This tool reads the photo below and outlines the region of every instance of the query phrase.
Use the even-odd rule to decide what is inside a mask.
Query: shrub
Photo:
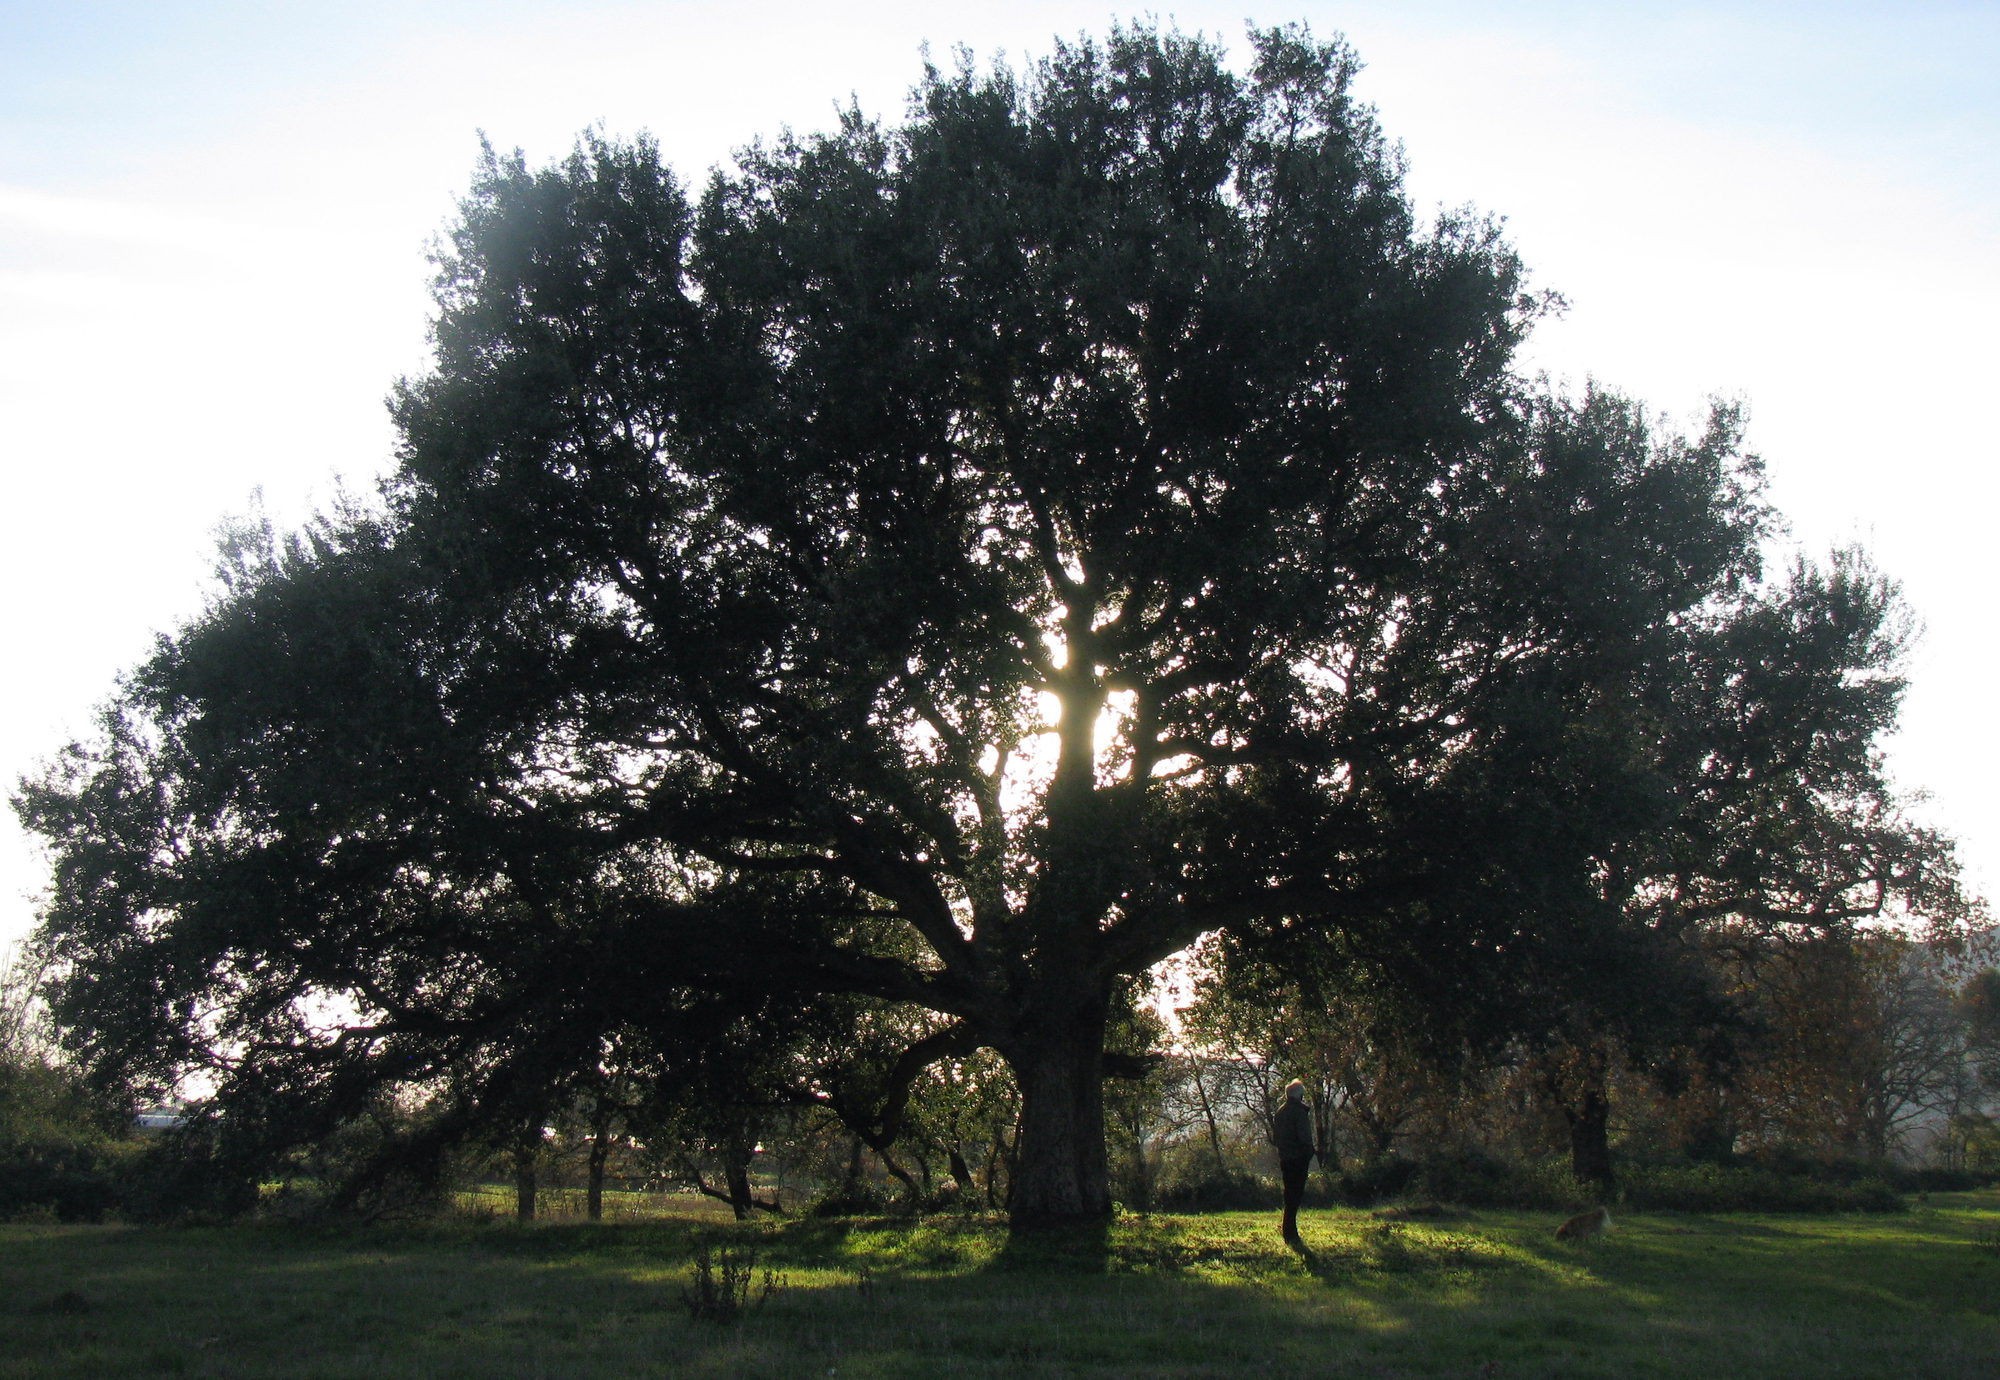
[[[67,1221],[94,1221],[122,1207],[125,1173],[140,1147],[130,1137],[130,1125],[121,1108],[92,1093],[74,1071],[32,1052],[0,1048],[0,1219],[39,1217]]]
[[[283,1191],[260,1204],[267,1212],[304,1219],[341,1218],[371,1221],[424,1218],[444,1213],[479,1152],[473,1147],[456,1145],[458,1130],[431,1113],[406,1111],[383,1099],[340,1122],[329,1132],[287,1156],[271,1171],[284,1175]]]
[[[1524,1163],[1505,1160],[1474,1150],[1462,1150],[1421,1160],[1401,1195],[1473,1207],[1507,1207],[1561,1211],[1596,1200],[1595,1190],[1579,1183],[1559,1162]]]
[[[125,1142],[103,1141],[52,1146],[16,1145],[0,1148],[0,1219],[19,1220],[44,1217],[64,1222],[98,1221],[124,1207],[128,1188],[127,1180],[136,1147]]]
[[[1633,1209],[1694,1212],[1896,1212],[1905,1208],[1896,1186],[1877,1165],[1787,1163],[1621,1165],[1616,1200]],[[1566,1211],[1602,1200],[1598,1190],[1575,1179],[1562,1161],[1521,1163],[1466,1149],[1418,1160],[1384,1159],[1343,1176],[1343,1188],[1351,1204],[1366,1205],[1389,1199],[1439,1202],[1471,1207]]]
[[[1282,1194],[1278,1185],[1257,1175],[1237,1170],[1226,1171],[1212,1168],[1207,1173],[1173,1181],[1161,1186],[1156,1193],[1155,1202],[1162,1210],[1186,1212],[1264,1210],[1281,1206]]]
[[[1906,1192],[1964,1192],[1989,1186],[1995,1182],[1995,1173],[1972,1170],[1935,1167],[1897,1171],[1890,1176],[1890,1181],[1896,1189]]]
[[[887,1193],[865,1179],[836,1184],[810,1206],[806,1215],[823,1218],[844,1217],[874,1217],[910,1214],[913,1210],[905,1195]]]
[[[162,1222],[219,1221],[243,1215],[258,1206],[259,1184],[256,1175],[220,1150],[211,1126],[196,1123],[144,1144],[130,1160],[121,1178],[121,1213],[135,1220]]]
[[[1362,1207],[1389,1199],[1422,1200],[1472,1207],[1564,1210],[1594,1200],[1594,1191],[1578,1183],[1560,1162],[1525,1163],[1503,1159],[1477,1150],[1454,1150],[1419,1159],[1393,1157],[1377,1160],[1341,1176],[1342,1192],[1350,1203]]]
[[[1875,1176],[1846,1178],[1830,1174],[1788,1173],[1767,1165],[1701,1163],[1665,1166],[1630,1166],[1621,1172],[1622,1199],[1635,1209],[1692,1212],[1899,1212],[1906,1204],[1884,1177]]]
[[[1341,1192],[1348,1202],[1357,1206],[1364,1206],[1403,1195],[1421,1168],[1416,1161],[1394,1156],[1389,1156],[1367,1162],[1339,1176]]]

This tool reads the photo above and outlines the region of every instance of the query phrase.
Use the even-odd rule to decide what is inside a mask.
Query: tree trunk
[[[1614,1175],[1608,1145],[1608,1094],[1601,1077],[1593,1076],[1583,1081],[1573,1106],[1566,1105],[1564,1109],[1570,1132],[1573,1175],[1581,1182],[1593,1184],[1608,1193],[1614,1187]]]
[[[1336,1188],[1340,1169],[1340,1158],[1336,1138],[1336,1107],[1332,1097],[1322,1089],[1320,1096],[1315,1099],[1313,1106],[1318,1161],[1323,1181],[1330,1192]]]
[[[514,1163],[517,1221],[526,1222],[535,1220],[537,1205],[537,1157],[542,1134],[538,1130],[520,1140],[514,1152]]]
[[[750,1219],[753,1203],[749,1174],[749,1163],[731,1154],[724,1168],[730,1203],[736,1220],[742,1221]]]
[[[596,1129],[588,1159],[588,1170],[586,1207],[588,1221],[602,1220],[602,1196],[606,1167],[611,1146],[610,1129],[608,1119]]]
[[[1151,1212],[1154,1200],[1154,1185],[1152,1161],[1150,1157],[1148,1138],[1143,1134],[1136,1134],[1133,1139],[1134,1167],[1132,1183],[1135,1201],[1130,1205],[1143,1212]]]
[[[871,1146],[886,1171],[903,1185],[910,1198],[911,1204],[921,1204],[927,1195],[888,1147],[887,1141]]]
[[[1227,1179],[1228,1165],[1220,1137],[1218,1124],[1204,1083],[1199,1056],[1191,1062],[1194,1083],[1205,1123],[1214,1165],[1214,1172],[1218,1180]]]
[[[1000,1051],[1013,1069],[1022,1097],[1016,1160],[1010,1180],[1010,1226],[1017,1231],[1106,1219],[1112,1210],[1104,1127],[1102,1057],[1107,1003],[1101,998],[1050,1018],[1023,1021],[1027,1033]]]
[[[1735,1127],[1721,1110],[1708,1108],[1688,1114],[1681,1142],[1682,1151],[1693,1161],[1727,1162],[1733,1153],[1736,1139]]]
[[[1363,1128],[1370,1151],[1368,1158],[1372,1162],[1387,1158],[1392,1151],[1397,1131],[1396,1124],[1376,1114],[1371,1106],[1354,1107],[1357,1120]]]
[[[1002,1199],[998,1190],[999,1174],[1002,1163],[1002,1146],[1000,1137],[997,1132],[989,1144],[983,1188],[987,1208],[996,1209],[1002,1205]]]

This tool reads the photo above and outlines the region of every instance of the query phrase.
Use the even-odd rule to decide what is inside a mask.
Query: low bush
[[[115,1141],[49,1146],[17,1145],[0,1148],[0,1220],[24,1220],[44,1218],[65,1222],[97,1222],[123,1208],[134,1146]]]
[[[1625,1164],[1619,1168],[1614,1200],[1636,1210],[1698,1212],[1897,1212],[1906,1206],[1897,1189],[1915,1186],[1893,1178],[1880,1166],[1803,1162],[1795,1163],[1751,1162],[1737,1163]],[[1390,1157],[1343,1174],[1342,1186],[1349,1202],[1359,1207],[1390,1200],[1448,1203],[1463,1207],[1564,1211],[1604,1201],[1601,1191],[1574,1178],[1563,1161],[1519,1162],[1472,1151],[1457,1151],[1420,1160]],[[1948,1191],[1940,1171],[1925,1176],[1938,1183],[1934,1191]]]
[[[1879,1175],[1848,1178],[1799,1172],[1785,1172],[1768,1165],[1699,1163],[1683,1165],[1629,1166],[1620,1171],[1621,1201],[1638,1210],[1697,1212],[1900,1212],[1906,1207],[1902,1198],[1887,1180]]]
[[[1561,1211],[1597,1200],[1596,1191],[1578,1182],[1561,1162],[1526,1163],[1506,1160],[1476,1151],[1460,1151],[1423,1160],[1400,1196],[1481,1208],[1514,1208]]]
[[[259,1179],[220,1150],[206,1125],[180,1129],[142,1144],[121,1173],[121,1215],[135,1221],[183,1223],[225,1221],[248,1214],[259,1205]]]
[[[468,1179],[490,1159],[476,1144],[460,1141],[453,1127],[439,1125],[436,1117],[408,1113],[384,1098],[336,1124],[330,1132],[279,1158],[259,1175],[278,1177],[281,1190],[263,1197],[258,1206],[269,1215],[307,1220],[342,1219],[361,1221],[410,1220],[439,1215],[452,1203],[455,1185]]]
[[[1890,1177],[1891,1184],[1902,1192],[1964,1192],[1992,1186],[2000,1177],[1993,1172],[1933,1167],[1896,1171]]]
[[[1281,1205],[1282,1193],[1278,1184],[1249,1172],[1212,1170],[1203,1175],[1170,1181],[1157,1190],[1154,1202],[1160,1210],[1176,1212],[1248,1211],[1274,1209]]]
[[[908,1202],[906,1194],[892,1194],[865,1180],[857,1180],[853,1182],[836,1184],[807,1209],[806,1216],[825,1218],[852,1217],[879,1217],[915,1214],[915,1208]]]
[[[122,1108],[92,1092],[73,1070],[30,1052],[0,1049],[0,1220],[37,1219],[93,1222],[122,1209],[129,1166],[141,1147],[131,1138],[130,1121]]]
[[[1422,1167],[1417,1161],[1395,1156],[1386,1156],[1365,1163],[1339,1176],[1341,1192],[1348,1202],[1356,1206],[1365,1206],[1404,1195]]]
[[[1473,1150],[1457,1150],[1421,1159],[1384,1158],[1342,1175],[1341,1187],[1348,1202],[1359,1207],[1390,1200],[1431,1201],[1467,1207],[1563,1210],[1594,1200],[1593,1191],[1577,1182],[1564,1165],[1555,1162],[1525,1163],[1501,1158]]]

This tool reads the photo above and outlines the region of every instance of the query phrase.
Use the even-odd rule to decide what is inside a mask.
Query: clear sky
[[[651,131],[690,180],[757,135],[823,126],[851,93],[866,110],[895,118],[928,45],[1027,58],[1123,12],[1077,3],[520,3],[515,0],[351,0],[330,4],[0,0],[0,649],[0,772],[9,783],[88,724],[117,675],[202,601],[213,527],[261,492],[279,520],[294,520],[345,480],[362,489],[390,462],[393,439],[380,403],[394,377],[423,365],[428,241],[444,223],[477,155],[477,130],[540,161],[564,153],[581,127]],[[2000,882],[2000,751],[1989,714],[1996,661],[1991,547],[2000,404],[2000,4],[1324,3],[1245,4],[1161,5],[1161,14],[1243,50],[1244,16],[1346,33],[1369,65],[1361,89],[1408,151],[1412,191],[1423,205],[1471,203],[1504,217],[1538,279],[1572,303],[1531,345],[1531,363],[1575,382],[1592,375],[1687,421],[1715,394],[1745,398],[1794,542],[1809,552],[1859,540],[1903,586],[1926,629],[1891,767],[1904,787],[1929,791],[1920,816],[1956,834],[1978,885]],[[43,869],[10,816],[0,826],[0,940],[25,930]]]

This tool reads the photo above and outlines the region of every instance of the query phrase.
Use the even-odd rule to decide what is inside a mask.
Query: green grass
[[[0,1227],[0,1377],[192,1376],[321,1380],[485,1377],[1005,1377],[1571,1377],[1990,1377],[2000,1372],[2000,1194],[1942,1196],[1899,1217],[1621,1217],[1609,1238],[1576,1247],[1551,1240],[1552,1216],[1496,1212],[1392,1225],[1355,1211],[1307,1214],[1308,1260],[1281,1247],[1271,1215],[1123,1218],[1104,1231],[1018,1249],[994,1219],[939,1218],[916,1222],[801,1221],[743,1227],[695,1219],[516,1227],[452,1222],[400,1229]],[[677,1301],[692,1244],[701,1239],[755,1250],[787,1283],[764,1307],[730,1327],[690,1320]]]
[[[656,1220],[666,1217],[723,1223],[731,1220],[731,1209],[726,1203],[688,1191],[648,1192],[606,1189],[602,1196],[602,1213],[607,1221]],[[479,1184],[456,1193],[453,1208],[461,1215],[498,1221],[512,1218],[517,1205],[513,1185]],[[586,1210],[586,1195],[582,1188],[543,1188],[538,1197],[538,1213],[542,1219],[583,1221]],[[754,1184],[759,1197],[769,1198],[768,1184]]]

